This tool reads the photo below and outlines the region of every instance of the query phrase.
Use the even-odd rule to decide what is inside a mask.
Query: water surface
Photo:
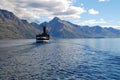
[[[10,40],[0,40],[0,80],[119,80],[120,78],[120,42],[119,44],[120,39],[115,38],[117,39],[58,39],[52,40],[48,43],[42,44],[36,44],[34,39]]]

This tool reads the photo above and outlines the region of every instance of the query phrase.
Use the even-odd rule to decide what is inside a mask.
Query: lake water
[[[112,39],[114,38],[110,38],[106,39],[58,39],[52,40],[48,43],[40,44],[35,43],[35,40],[33,39],[10,40],[0,40],[0,80],[120,80],[120,39],[118,38]]]

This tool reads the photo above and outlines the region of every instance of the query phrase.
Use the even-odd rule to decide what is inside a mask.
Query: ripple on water
[[[18,45],[13,48],[12,47],[9,49],[15,49],[8,52],[0,54],[0,79],[3,80],[99,80],[119,80],[120,76],[120,56],[114,54],[113,52],[105,50],[101,50],[91,47],[87,43],[85,44],[70,41],[63,41],[54,42],[49,44],[27,44],[18,46]],[[7,50],[9,50],[8,47]]]

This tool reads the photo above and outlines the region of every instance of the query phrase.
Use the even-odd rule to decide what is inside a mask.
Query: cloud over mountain
[[[92,19],[81,22],[82,25],[92,25],[103,24],[108,23],[103,19],[102,18],[98,20],[94,19]]]
[[[85,12],[84,8],[78,7],[72,5],[73,0],[53,0],[55,1],[51,0],[1,0],[0,4],[0,8],[8,10],[14,12],[18,17],[27,19],[32,18],[40,18],[42,16],[52,17],[56,16],[63,17],[65,18],[67,14],[67,18],[77,18],[75,17],[79,18],[81,13]]]

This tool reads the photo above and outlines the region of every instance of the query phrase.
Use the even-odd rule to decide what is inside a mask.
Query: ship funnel
[[[46,34],[46,27],[44,25],[43,29],[43,33]]]

